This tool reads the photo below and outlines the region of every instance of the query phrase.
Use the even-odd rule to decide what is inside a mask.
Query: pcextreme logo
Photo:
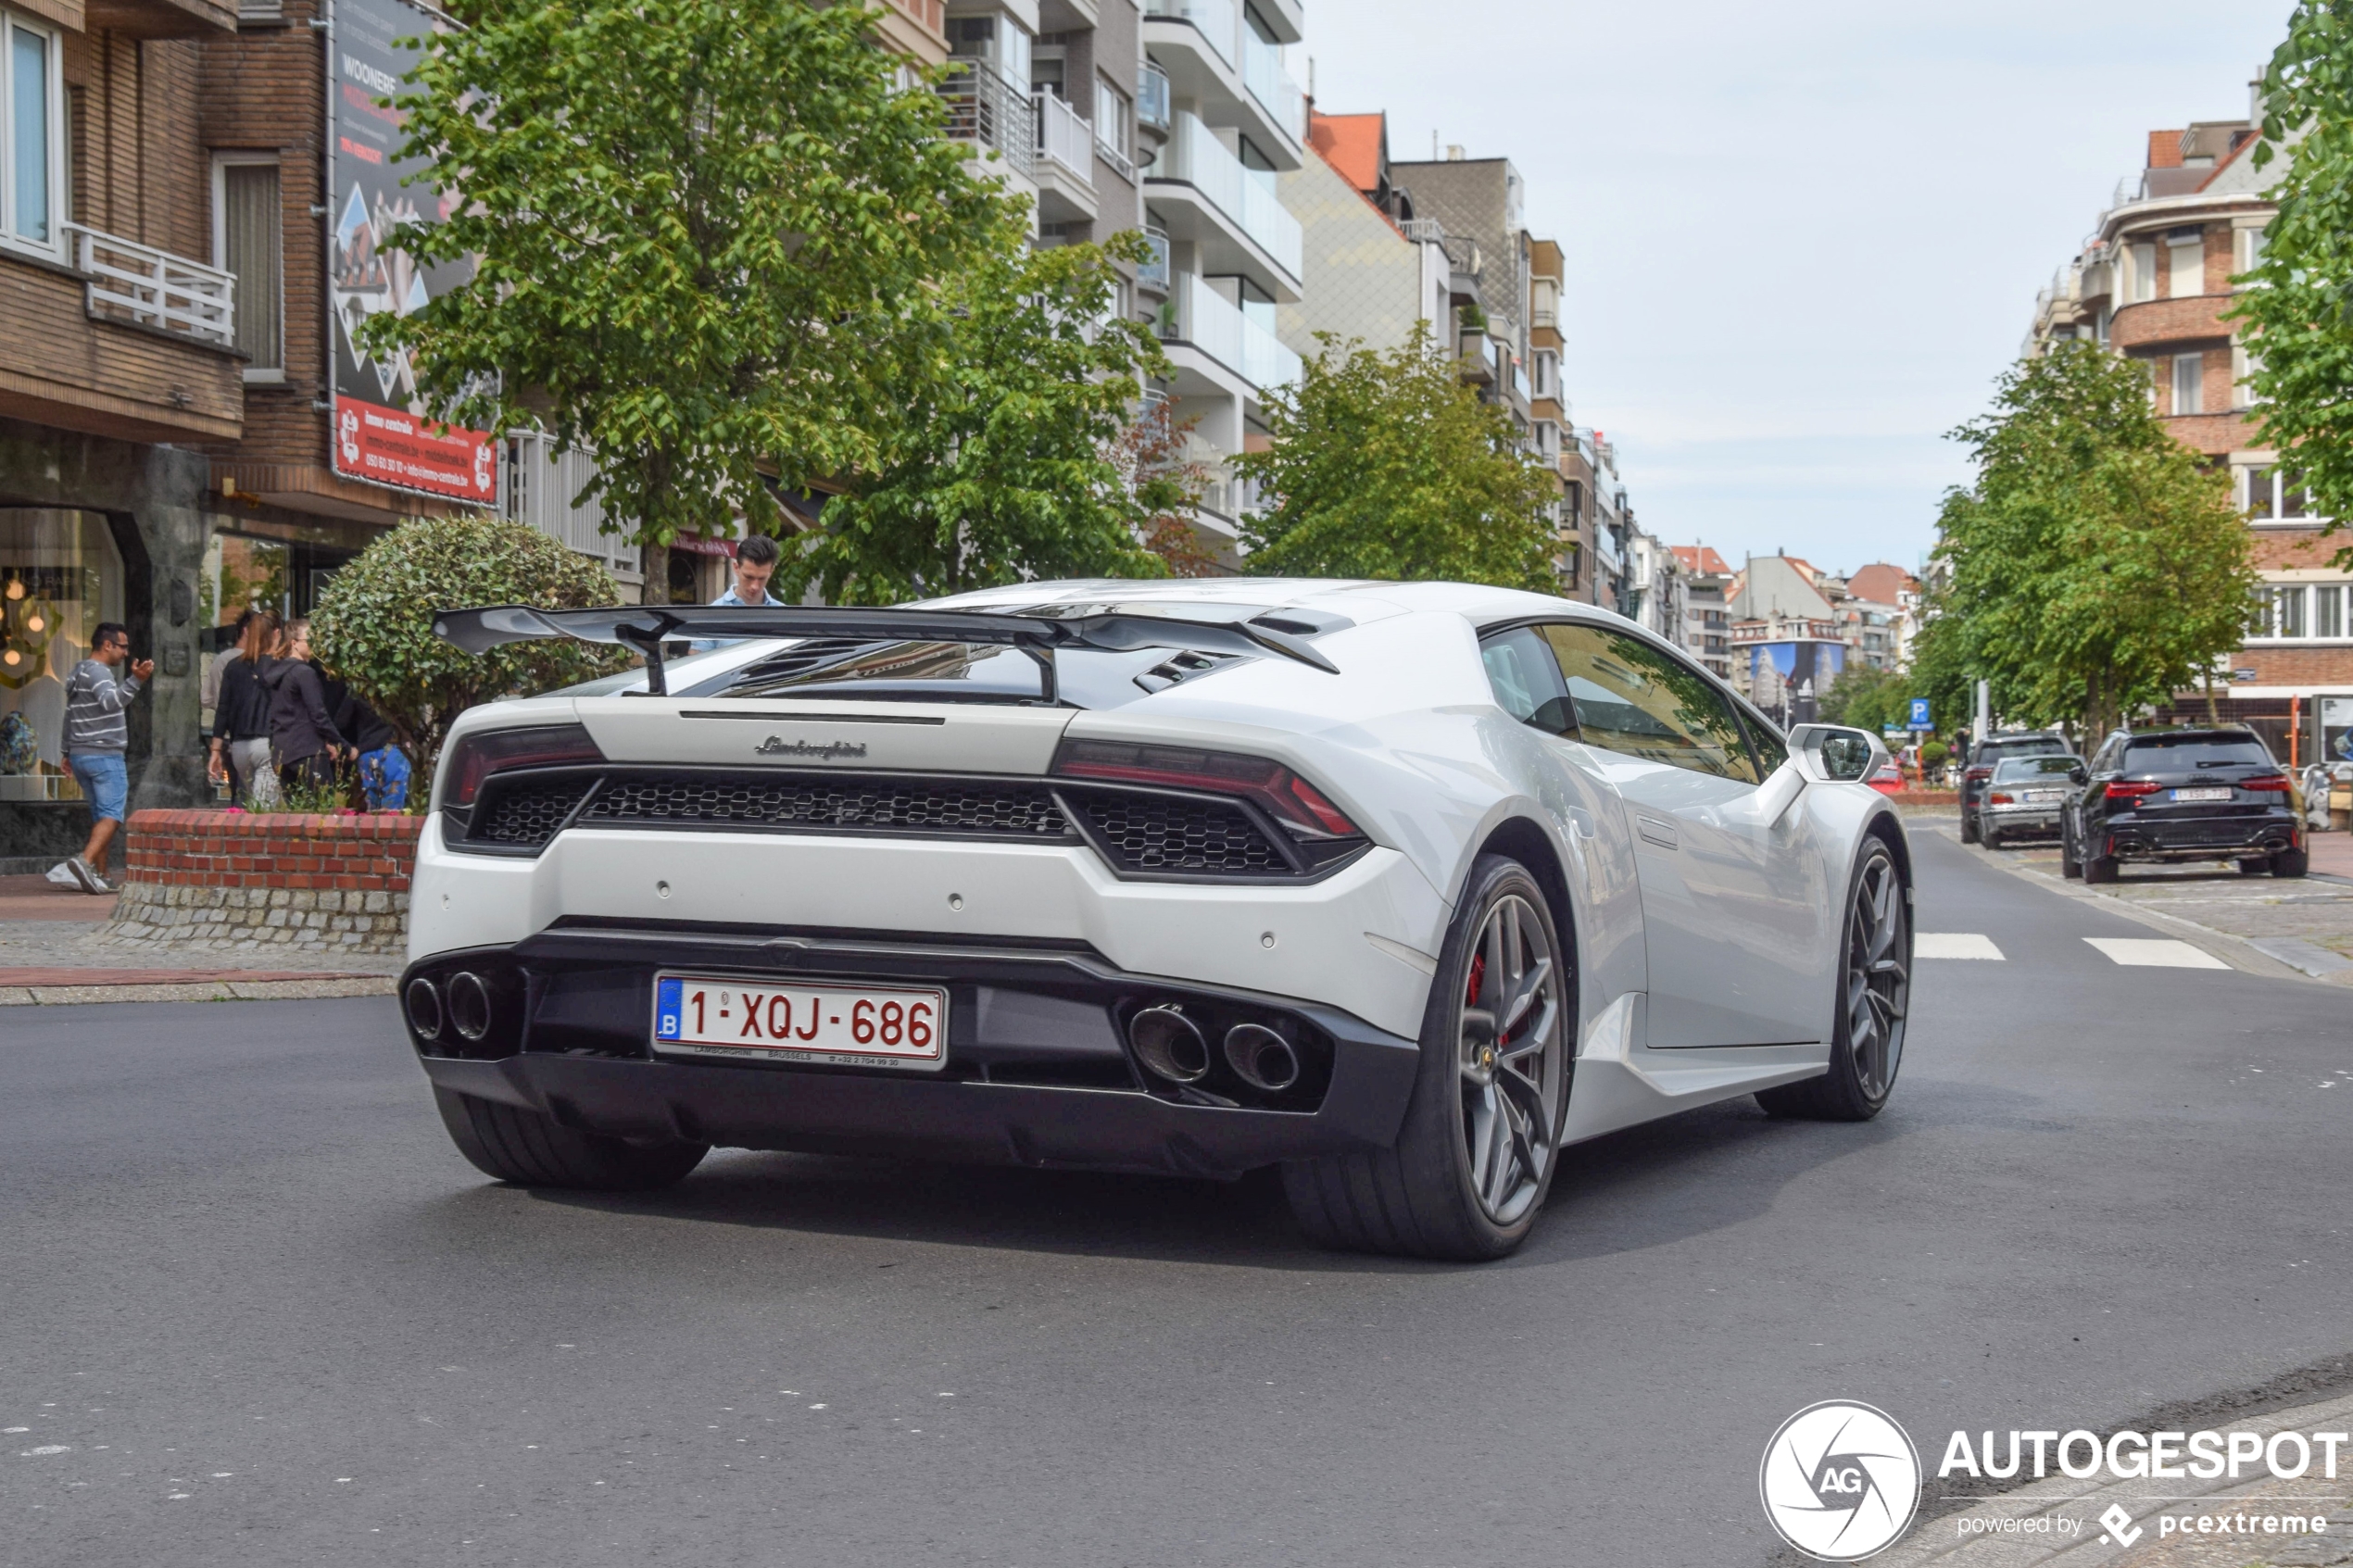
[[[1824,1562],[1850,1562],[1868,1558],[1896,1541],[1911,1523],[1920,1494],[1921,1465],[1916,1449],[1900,1425],[1876,1407],[1831,1399],[1805,1408],[1783,1423],[1767,1446],[1759,1474],[1760,1496],[1769,1521],[1786,1542],[1802,1553]]]

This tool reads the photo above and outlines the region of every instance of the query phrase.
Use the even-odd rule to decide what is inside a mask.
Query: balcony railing
[[[1139,125],[1143,128],[1164,133],[1172,127],[1173,97],[1170,80],[1159,66],[1147,62],[1139,72],[1135,107]]]
[[[597,559],[620,580],[634,583],[643,580],[639,547],[620,532],[606,532],[607,513],[600,500],[575,507],[573,500],[596,478],[596,469],[585,454],[575,450],[559,450],[552,437],[536,431],[511,432],[508,450],[508,483],[503,492],[506,515],[550,536],[574,551]]]
[[[1239,16],[1233,0],[1144,0],[1144,15],[1189,21],[1199,31],[1222,60],[1232,66],[1236,51]]]
[[[1295,281],[1302,274],[1303,240],[1301,223],[1281,205],[1269,178],[1263,181],[1220,144],[1212,131],[1189,110],[1176,113],[1171,140],[1147,178],[1189,183]]]
[[[962,63],[937,82],[937,90],[949,105],[948,135],[997,152],[1008,168],[1026,178],[1034,172],[1037,155],[1037,112],[1026,91],[1017,90],[986,64]]]
[[[1304,144],[1306,138],[1306,110],[1302,93],[1284,69],[1281,47],[1260,39],[1252,29],[1245,25],[1239,35],[1243,82],[1249,93],[1295,143]]]
[[[1440,220],[1435,219],[1408,219],[1400,225],[1403,233],[1411,242],[1445,245],[1446,233]]]
[[[234,346],[233,274],[72,223],[61,225],[73,245],[74,265],[86,278],[86,307],[93,314],[132,322],[227,346]]]
[[[1139,283],[1164,293],[1169,289],[1171,278],[1171,247],[1168,235],[1163,230],[1148,225],[1143,232],[1143,241],[1147,253],[1146,259],[1138,266],[1137,280]]]
[[[1054,163],[1091,189],[1092,159],[1095,140],[1092,125],[1057,94],[1042,91],[1036,94],[1037,117],[1037,143],[1042,158]]]
[[[1185,272],[1174,280],[1176,285],[1160,319],[1161,337],[1189,343],[1263,391],[1295,383],[1302,370],[1301,358],[1196,275]]]

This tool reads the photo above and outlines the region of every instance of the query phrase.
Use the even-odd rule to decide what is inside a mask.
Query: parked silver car
[[[2010,758],[1998,762],[1980,806],[1982,843],[1991,850],[2018,838],[2059,836],[2065,807],[2075,791],[2084,765],[2082,759],[2065,754]]]

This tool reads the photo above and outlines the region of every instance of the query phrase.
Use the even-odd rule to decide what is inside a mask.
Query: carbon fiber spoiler
[[[1130,652],[1157,647],[1205,653],[1280,656],[1333,674],[1339,670],[1304,638],[1348,623],[1335,617],[1268,612],[1251,620],[1208,621],[1120,610],[1069,617],[918,608],[786,607],[643,606],[558,610],[510,605],[440,611],[434,617],[434,632],[459,647],[478,654],[514,642],[562,637],[631,646],[646,657],[649,695],[667,695],[661,646],[671,639],[837,638],[860,641],[916,641],[1004,645],[1018,647],[1040,662],[1051,701],[1053,681],[1051,654],[1062,647]]]

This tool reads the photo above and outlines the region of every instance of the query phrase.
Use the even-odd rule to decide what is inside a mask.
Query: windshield
[[[2273,759],[2259,739],[2252,735],[2194,734],[2178,736],[2154,736],[2136,738],[2128,744],[2121,765],[2125,772],[2171,772],[2216,768],[2271,767]]]
[[[2000,763],[1994,777],[1996,783],[2020,782],[2048,777],[2067,778],[2071,770],[2081,765],[2081,759],[2070,755],[2014,758]]]

